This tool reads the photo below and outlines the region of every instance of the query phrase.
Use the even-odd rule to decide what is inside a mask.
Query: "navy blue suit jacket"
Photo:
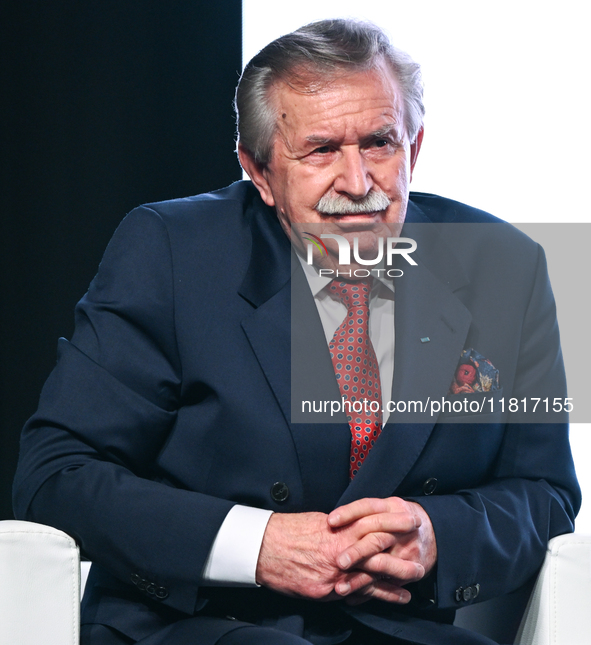
[[[457,589],[479,585],[479,601],[519,588],[537,571],[550,536],[569,531],[580,500],[564,423],[506,423],[498,408],[469,416],[393,415],[355,480],[348,482],[349,429],[346,423],[291,423],[290,376],[292,341],[326,386],[326,397],[340,399],[326,349],[319,321],[312,305],[291,334],[291,286],[301,279],[292,265],[290,245],[272,210],[266,207],[248,181],[215,193],[139,207],[127,216],[113,237],[94,280],[76,310],[76,330],[71,341],[59,340],[59,360],[43,391],[39,410],[25,427],[15,489],[16,516],[57,526],[75,537],[94,565],[85,602],[83,622],[107,624],[138,640],[184,617],[205,614],[200,643],[211,643],[233,626],[207,612],[227,599],[239,619],[241,606],[252,608],[265,593],[278,608],[284,599],[263,589],[220,593],[200,586],[200,574],[214,538],[229,509],[237,503],[286,512],[325,511],[355,499],[396,495],[420,502],[432,519],[439,551],[432,607],[407,610],[373,601],[353,612],[361,620],[402,637],[430,642],[430,619],[451,620],[449,612],[471,600],[458,599]],[[503,397],[563,396],[563,373],[554,305],[541,249],[516,230],[475,209],[431,195],[410,194],[407,235],[423,240],[414,256],[418,263],[396,284],[394,401],[445,397],[463,348],[474,347],[500,370]],[[428,222],[478,222],[478,227],[442,227],[435,240],[410,227]],[[276,501],[270,492],[274,482],[285,482],[290,493],[284,502]]]

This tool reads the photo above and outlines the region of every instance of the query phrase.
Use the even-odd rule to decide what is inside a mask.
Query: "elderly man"
[[[452,626],[455,608],[514,590],[536,573],[550,536],[570,531],[580,502],[564,420],[550,416],[507,418],[529,397],[564,397],[564,380],[554,307],[541,249],[518,232],[481,211],[431,195],[408,193],[422,138],[422,92],[419,68],[374,26],[336,19],[312,24],[269,44],[247,65],[237,90],[240,163],[252,179],[208,195],[143,206],[129,214],[115,233],[91,287],[79,304],[73,340],[60,340],[59,361],[44,389],[39,410],[25,427],[15,489],[17,516],[54,525],[74,536],[93,563],[83,606],[82,642],[89,645],[358,643],[485,643],[491,641]],[[307,395],[343,405],[338,415],[304,413]],[[416,401],[411,413],[391,402]],[[369,405],[369,414],[356,415],[355,403]]]

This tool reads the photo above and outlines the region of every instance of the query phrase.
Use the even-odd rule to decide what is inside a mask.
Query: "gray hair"
[[[406,53],[394,47],[381,29],[370,23],[344,19],[316,21],[275,40],[265,47],[246,65],[237,87],[235,100],[238,142],[253,155],[257,163],[266,164],[270,161],[277,124],[277,116],[270,100],[270,89],[279,80],[290,81],[319,74],[330,77],[341,71],[366,71],[383,59],[389,63],[400,85],[403,96],[405,127],[410,140],[414,141],[421,127],[425,111],[423,103],[423,86],[420,66]]]

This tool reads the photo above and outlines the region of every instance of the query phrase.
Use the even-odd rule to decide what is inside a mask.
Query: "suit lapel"
[[[239,292],[255,308],[241,323],[254,353],[277,400],[290,431],[299,460],[304,493],[304,509],[330,511],[348,483],[348,463],[350,439],[349,428],[347,422],[322,424],[314,423],[292,423],[292,400],[299,406],[302,400],[338,400],[340,396],[314,301],[298,261],[292,251],[291,246],[273,211],[266,208],[257,197],[250,212],[253,241],[250,263]],[[296,386],[296,393],[292,392],[292,376],[295,383],[305,384],[305,392]],[[315,375],[316,388],[307,376]],[[292,306],[296,308],[297,314],[292,322]],[[292,370],[292,357],[298,357]]]
[[[258,361],[286,419],[289,420],[290,398],[289,370],[285,368],[290,362],[290,312],[291,245],[272,209],[265,206],[256,194],[247,210],[247,216],[251,222],[252,242],[250,261],[243,281],[238,293],[253,306],[252,312],[242,320],[242,327],[249,341]]]
[[[339,505],[364,497],[386,497],[392,495],[417,460],[433,429],[438,415],[431,416],[430,402],[446,395],[467,336],[472,316],[454,292],[469,282],[452,250],[442,239],[439,226],[431,223],[414,204],[410,203],[407,219],[402,235],[417,240],[417,252],[413,254],[418,266],[410,266],[404,261],[399,266],[404,272],[403,277],[395,279],[395,362],[392,395],[392,402],[407,404],[407,412],[391,412],[388,422],[360,471],[339,501]],[[430,403],[422,412],[408,411],[410,401],[420,401],[423,405]]]

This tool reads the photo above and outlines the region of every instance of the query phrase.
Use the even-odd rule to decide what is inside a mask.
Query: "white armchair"
[[[524,588],[506,596],[458,610],[455,624],[472,629],[502,643],[513,642],[517,645],[589,645],[591,638],[591,535],[568,534],[554,537],[549,543],[545,560],[533,587]]]
[[[16,521],[1,521],[0,526],[0,618],[0,643],[6,645],[79,645],[79,615],[81,583],[79,550],[74,540],[61,531],[35,523]],[[513,637],[523,615],[515,641],[516,645],[589,645],[591,629],[591,536],[573,534],[556,537],[550,541],[545,561],[531,593],[527,590],[459,610],[456,624],[473,629],[501,642]],[[87,572],[83,566],[83,582]]]
[[[587,645],[591,639],[591,535],[570,534],[556,537],[550,541],[544,564],[531,594],[518,635],[518,645]]]
[[[80,586],[80,560],[78,548],[74,540],[59,530],[35,523],[18,521],[1,521],[0,526],[0,579],[4,581],[0,588],[0,642],[4,645],[79,645]]]

